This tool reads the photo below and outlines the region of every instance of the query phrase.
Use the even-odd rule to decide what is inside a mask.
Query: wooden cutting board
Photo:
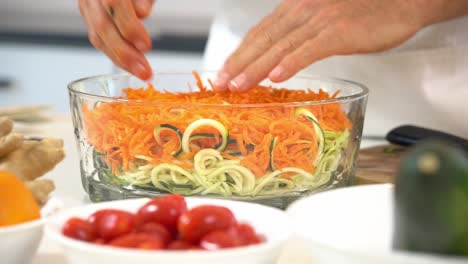
[[[393,183],[398,170],[400,160],[406,151],[405,147],[394,145],[383,145],[374,147],[361,149],[357,163],[356,184],[388,183]]]

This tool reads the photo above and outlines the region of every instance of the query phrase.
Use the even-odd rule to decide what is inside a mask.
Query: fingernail
[[[282,79],[285,75],[286,74],[286,70],[283,66],[279,65],[278,65],[270,72],[269,77],[270,79],[279,80],[277,79]]]
[[[146,68],[142,63],[138,62],[136,62],[132,67],[132,73],[136,75],[141,78],[143,78],[148,75]]]
[[[148,0],[139,0],[135,2],[136,8],[140,14],[148,14],[149,10],[151,7],[150,1]]]
[[[229,83],[229,87],[231,91],[244,91],[245,89],[246,84],[247,80],[247,76],[245,74],[241,74]]]
[[[154,76],[151,72],[151,75],[147,78],[142,81],[144,81],[148,83],[152,83],[154,80]]]
[[[146,51],[148,47],[147,48],[147,44],[143,41],[139,40],[137,40],[135,44],[136,48],[141,51]]]
[[[224,90],[228,87],[227,86],[229,79],[229,75],[223,72],[220,72],[214,81],[213,85],[219,90]]]

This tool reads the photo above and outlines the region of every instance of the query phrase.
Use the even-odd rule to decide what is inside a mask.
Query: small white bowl
[[[43,219],[39,219],[37,220],[15,225],[4,227],[0,227],[0,263],[5,264],[23,264],[30,263],[37,250],[43,234]]]
[[[48,202],[41,208],[41,212],[42,218],[37,220],[27,222],[10,226],[0,227],[0,264],[25,264],[31,262],[37,251],[43,235],[44,225],[44,217],[45,217],[61,209],[63,206],[61,201],[55,198],[50,198]]]
[[[434,264],[468,264],[468,258],[456,258],[427,254],[411,253],[392,250],[393,224],[393,185],[386,184],[343,188],[317,194],[297,201],[288,208],[287,213],[291,218],[295,235],[300,237],[304,242],[315,260],[314,264]]]
[[[92,204],[63,211],[51,217],[46,220],[46,235],[61,245],[71,264],[100,264],[104,263],[121,264],[135,263],[142,264],[189,264],[266,264],[274,263],[278,258],[284,244],[290,236],[291,230],[287,215],[281,210],[256,204],[216,199],[194,198],[185,198],[189,208],[200,205],[217,205],[224,206],[232,210],[239,222],[249,223],[261,234],[265,235],[267,241],[262,244],[239,248],[214,251],[147,251],[127,249],[96,245],[68,238],[61,234],[61,229],[66,220],[72,217],[87,217],[97,210],[107,208],[114,208],[134,212],[150,199],[134,199]]]

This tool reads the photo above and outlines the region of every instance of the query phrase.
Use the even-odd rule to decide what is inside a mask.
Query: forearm
[[[462,16],[468,15],[468,0],[411,0],[413,5],[419,16],[422,27],[428,26],[436,23],[445,21]]]

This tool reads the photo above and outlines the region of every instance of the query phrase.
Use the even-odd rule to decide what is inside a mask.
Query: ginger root
[[[43,175],[54,168],[56,164],[60,162],[64,158],[63,143],[61,140],[55,139],[43,139],[45,140],[37,141],[25,140],[21,147],[10,153],[2,162],[0,160],[0,170],[6,170],[18,176],[25,182],[34,180]]]
[[[11,133],[13,128],[13,122],[9,119],[5,117],[0,117],[0,158],[1,158],[10,153],[16,149],[20,147],[23,141],[23,136],[19,134],[13,133]]]
[[[63,147],[63,141],[59,139],[25,140],[22,135],[12,132],[13,126],[11,120],[4,118],[0,118],[0,170],[4,170],[14,174],[22,180],[33,194],[38,204],[43,205],[47,200],[49,194],[56,188],[51,180],[43,179],[38,179],[54,168],[58,163],[64,159],[65,155]]]
[[[2,137],[0,137],[0,158],[1,158],[9,154],[15,150],[20,148],[22,144],[24,139],[22,135],[20,134],[15,133],[11,133]]]
[[[42,205],[46,203],[48,199],[49,194],[55,189],[55,185],[54,184],[51,180],[47,179],[35,179],[37,180],[29,181],[25,182],[26,187],[32,192],[34,197],[38,203],[38,204]]]
[[[5,117],[0,117],[0,137],[4,137],[4,136],[9,134],[12,131],[13,127],[13,123],[9,118]]]

